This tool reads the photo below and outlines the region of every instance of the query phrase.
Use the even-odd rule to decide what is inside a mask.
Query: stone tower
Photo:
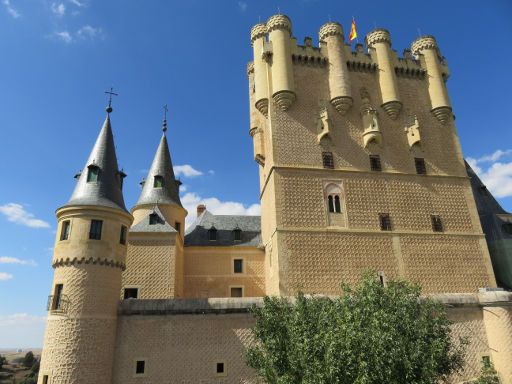
[[[268,294],[290,295],[300,289],[309,293],[338,294],[341,281],[354,282],[366,268],[377,271],[382,279],[403,277],[421,283],[425,293],[476,292],[479,287],[495,287],[496,283],[465,168],[446,87],[449,70],[434,38],[428,35],[417,39],[401,58],[392,48],[391,35],[386,29],[376,29],[366,36],[367,51],[358,43],[354,51],[344,41],[344,31],[339,23],[327,23],[319,29],[319,47],[308,36],[300,46],[292,33],[292,22],[284,15],[274,15],[264,24],[258,24],[250,31],[254,60],[248,66],[250,93],[250,131],[254,144],[254,156],[259,165],[262,218],[262,239],[266,253],[266,288]]]
[[[146,178],[142,183],[142,191],[138,201],[132,210],[134,221],[133,225],[130,229],[129,246],[127,261],[127,268],[123,275],[123,298],[134,297],[144,299],[159,299],[178,298],[183,296],[184,244],[183,245],[185,220],[187,212],[182,206],[179,196],[179,187],[181,182],[175,178],[166,134],[167,128],[167,122],[164,117],[163,126],[163,133],[152,163]]]
[[[110,119],[110,106],[107,116],[95,144],[83,169],[76,177],[77,183],[70,200],[56,211],[58,226],[52,265],[55,270],[51,294],[48,301],[48,317],[38,384],[55,383],[111,383],[117,323],[117,311],[122,271],[125,267],[127,231],[133,220],[125,207],[122,191],[122,185],[125,175],[118,167]]]

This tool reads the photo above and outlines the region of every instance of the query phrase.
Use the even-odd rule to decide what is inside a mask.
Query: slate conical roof
[[[109,114],[108,113],[94,146],[82,171],[78,176],[78,180],[72,196],[65,206],[88,205],[92,205],[103,206],[127,211],[125,205],[122,192],[122,183],[125,173],[119,171],[118,166]],[[88,173],[94,168],[98,169],[97,181],[88,181]]]
[[[136,205],[153,204],[165,204],[182,206],[179,196],[179,185],[182,183],[176,179],[174,173],[168,144],[166,136],[166,121],[164,121],[163,133],[145,182],[144,181],[142,192]],[[155,187],[155,176],[159,176],[163,178],[163,182],[161,187]]]

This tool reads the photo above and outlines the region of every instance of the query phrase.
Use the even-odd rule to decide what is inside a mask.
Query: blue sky
[[[429,1],[428,5],[406,1],[389,1],[389,8],[382,7],[382,1],[333,1],[311,0],[283,1],[245,1],[25,0],[0,0],[0,130],[1,134],[0,169],[1,186],[0,195],[0,347],[36,347],[42,344],[46,300],[51,284],[52,272],[50,261],[55,234],[54,210],[67,201],[74,186],[73,175],[82,168],[102,123],[106,104],[105,90],[113,86],[120,95],[115,98],[112,119],[119,162],[129,176],[125,183],[125,201],[130,208],[135,202],[140,189],[138,184],[150,164],[161,133],[162,104],[169,104],[169,138],[173,161],[184,184],[183,201],[192,214],[196,204],[204,201],[213,212],[259,213],[257,167],[252,158],[252,145],[248,132],[248,91],[245,68],[252,55],[248,33],[252,25],[280,11],[292,17],[294,34],[300,43],[306,35],[317,39],[319,27],[330,19],[343,23],[347,35],[352,15],[356,18],[360,40],[376,25],[390,29],[394,49],[401,53],[421,33],[435,35],[453,73],[448,83],[463,151],[507,210],[512,210],[512,156],[510,102],[512,51],[507,47],[512,38],[512,1]]]

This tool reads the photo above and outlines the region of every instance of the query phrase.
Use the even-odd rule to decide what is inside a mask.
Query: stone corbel
[[[318,143],[320,143],[323,138],[330,137],[331,127],[331,120],[329,117],[328,112],[326,108],[323,108],[320,113],[320,115],[318,119],[317,125],[319,133],[318,132],[317,139]]]
[[[417,118],[415,115],[415,120],[414,124],[410,126],[405,128],[406,133],[409,146],[411,148],[415,145],[420,145],[420,140],[421,140],[419,127],[419,123]]]
[[[379,127],[377,112],[374,108],[364,108],[361,113],[362,115],[363,125],[364,129],[363,134],[363,144],[366,149],[371,142],[375,142],[377,145],[382,146],[382,134]]]

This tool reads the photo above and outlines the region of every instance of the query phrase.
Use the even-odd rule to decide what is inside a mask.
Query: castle
[[[465,371],[452,382],[476,378],[482,365],[492,360],[504,384],[512,384],[512,294],[498,288],[480,217],[498,217],[505,223],[512,223],[512,218],[496,208],[486,216],[484,203],[477,206],[460,147],[446,86],[449,70],[433,36],[419,37],[400,58],[391,47],[390,32],[379,28],[366,35],[367,53],[359,43],[353,52],[339,24],[331,22],[320,27],[318,48],[309,37],[300,46],[293,36],[291,20],[283,15],[275,15],[250,30],[254,59],[247,67],[250,107],[250,130],[260,177],[261,223],[259,217],[214,215],[203,205],[197,206],[197,220],[185,231],[186,212],[179,199],[179,182],[174,175],[166,134],[167,124],[164,119],[162,136],[136,206],[128,212],[121,193],[125,174],[118,169],[110,117],[111,107],[69,201],[57,210],[58,227],[53,258],[54,278],[48,303],[49,312],[38,384],[77,383],[257,383],[255,375],[244,363],[243,350],[251,340],[252,318],[247,309],[266,295],[292,295],[297,292],[339,295],[341,281],[354,283],[365,269],[376,270],[381,282],[402,277],[422,284],[424,292],[447,304],[455,335],[470,338]],[[497,252],[495,267],[510,268],[506,245]],[[501,285],[510,283],[510,270],[497,273]]]

